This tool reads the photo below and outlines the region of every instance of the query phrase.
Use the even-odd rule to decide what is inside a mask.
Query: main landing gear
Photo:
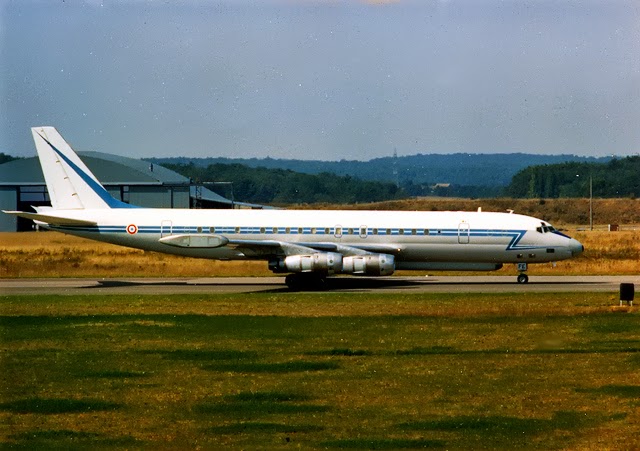
[[[528,283],[529,279],[528,275],[524,272],[526,272],[528,268],[528,264],[526,263],[517,263],[517,268],[520,273],[517,277],[517,282],[520,284],[524,284]]]
[[[291,291],[300,291],[304,290],[315,291],[321,291],[326,289],[327,282],[326,275],[313,272],[307,273],[296,273],[288,274],[285,278],[285,283]]]

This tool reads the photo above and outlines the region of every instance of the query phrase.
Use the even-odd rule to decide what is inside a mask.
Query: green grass
[[[229,295],[123,296],[44,296],[0,297],[0,387],[0,449],[191,449],[195,447],[237,449],[293,447],[347,449],[489,449],[628,448],[640,447],[640,317],[635,309],[616,307],[611,294],[585,293],[492,295],[442,294],[397,295],[385,293],[260,293]]]

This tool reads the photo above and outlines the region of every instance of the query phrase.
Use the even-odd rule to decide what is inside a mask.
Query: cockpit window
[[[548,233],[556,231],[556,230],[553,226],[549,225],[544,225],[544,223],[541,227],[537,227],[536,230],[539,233]]]

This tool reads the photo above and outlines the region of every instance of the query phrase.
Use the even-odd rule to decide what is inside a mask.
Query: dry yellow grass
[[[202,277],[231,276],[247,274],[259,276],[271,274],[265,262],[222,262],[213,260],[195,259],[133,249],[61,234],[56,232],[28,232],[26,233],[0,233],[0,277],[6,278],[27,277]]]
[[[271,274],[265,262],[223,262],[211,260],[194,259],[132,249],[60,234],[55,232],[25,233],[0,233],[0,278],[34,277],[214,277],[237,276],[266,276]],[[533,275],[562,275],[569,274],[584,275],[637,274],[640,270],[640,229],[617,232],[595,231],[577,231],[574,226],[567,231],[584,244],[586,252],[579,258],[558,263],[555,268],[550,264],[532,265],[529,272]],[[506,265],[498,274],[516,274],[515,265]]]

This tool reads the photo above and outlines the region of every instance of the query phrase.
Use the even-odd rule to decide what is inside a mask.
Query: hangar
[[[99,152],[78,152],[84,162],[111,195],[121,201],[144,207],[157,208],[261,208],[262,206],[236,202],[219,195],[203,186],[194,184],[191,180],[173,171],[156,164],[141,160]],[[33,211],[32,206],[42,206],[51,205],[38,157],[14,160],[0,165],[0,210],[10,210]],[[32,221],[0,213],[0,231],[23,231],[32,230],[34,226]]]

